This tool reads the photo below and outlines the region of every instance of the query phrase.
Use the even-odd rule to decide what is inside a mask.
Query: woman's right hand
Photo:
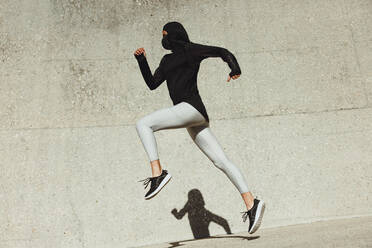
[[[146,53],[144,48],[142,47],[140,48],[138,48],[134,53],[135,56],[138,56],[143,53],[143,54],[146,58]]]

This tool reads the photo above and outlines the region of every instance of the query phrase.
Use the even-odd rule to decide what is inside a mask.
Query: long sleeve
[[[228,74],[231,76],[238,74],[242,74],[238,63],[235,57],[230,51],[225,48],[220,47],[216,46],[212,46],[204,45],[196,43],[190,43],[189,50],[191,52],[192,56],[198,58],[200,61],[206,58],[211,57],[220,57],[223,61],[227,63],[231,70],[232,71]]]
[[[161,83],[165,81],[165,77],[162,69],[161,67],[164,57],[161,61],[158,68],[155,70],[154,75],[152,73],[148,64],[146,57],[142,54],[138,55],[134,55],[139,65],[141,73],[146,83],[150,89],[151,90],[153,90],[157,88]]]

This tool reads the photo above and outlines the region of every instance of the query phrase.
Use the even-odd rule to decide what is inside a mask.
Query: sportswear
[[[162,170],[162,172],[160,176],[154,177],[149,177],[145,179],[139,181],[139,182],[144,181],[145,188],[147,188],[148,185],[151,181],[151,185],[149,190],[145,195],[145,199],[147,200],[155,196],[167,183],[171,178],[172,177],[171,174],[169,174],[167,170]]]
[[[249,224],[248,231],[251,235],[252,234],[260,227],[262,220],[265,208],[265,203],[261,200],[257,200],[259,199],[255,198],[253,207],[247,211],[241,212],[242,213],[243,213],[242,217],[244,223],[248,217],[249,219]]]
[[[209,126],[209,124],[201,113],[190,104],[186,102],[182,102],[173,106],[172,106],[159,109],[137,120],[136,125],[136,129],[139,137],[148,156],[149,162],[159,159],[158,149],[155,135],[154,133],[160,130],[180,128],[186,128],[190,136],[194,142],[216,167],[224,173],[241,193],[248,192],[249,190],[246,180],[241,170],[227,155]]]
[[[192,105],[203,115],[207,122],[209,122],[209,118],[204,104],[200,96],[197,86],[197,76],[201,62],[205,59],[211,57],[220,57],[223,61],[227,63],[231,70],[230,77],[241,74],[239,65],[235,57],[230,51],[225,48],[214,46],[204,45],[192,42],[189,39],[186,31],[180,23],[176,22],[169,22],[162,28],[169,33],[162,38],[162,46],[167,49],[172,50],[172,53],[164,55],[160,62],[158,67],[153,74],[143,53],[139,55],[134,54],[140,68],[141,73],[150,90],[154,90],[166,80],[170,97],[174,105],[183,101]]]

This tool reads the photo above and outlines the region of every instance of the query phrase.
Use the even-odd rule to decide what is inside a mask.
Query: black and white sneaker
[[[254,204],[252,208],[250,210],[242,212],[240,213],[244,213],[242,217],[243,219],[243,221],[244,223],[249,216],[249,225],[248,232],[251,234],[253,234],[260,226],[264,212],[265,208],[265,203],[261,200],[259,200],[255,198],[254,200]]]
[[[162,170],[162,174],[160,176],[154,177],[149,177],[145,179],[138,181],[139,182],[144,181],[145,188],[147,188],[148,184],[151,182],[150,190],[146,193],[145,198],[147,200],[155,196],[166,184],[171,178],[172,177],[171,174],[169,174],[167,170]]]

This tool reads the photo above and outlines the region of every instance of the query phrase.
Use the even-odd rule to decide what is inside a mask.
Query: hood
[[[167,31],[168,34],[163,37],[162,44],[165,49],[172,50],[172,52],[177,52],[183,50],[186,44],[190,42],[188,35],[185,29],[181,23],[174,21],[166,23],[163,27],[163,30]]]

